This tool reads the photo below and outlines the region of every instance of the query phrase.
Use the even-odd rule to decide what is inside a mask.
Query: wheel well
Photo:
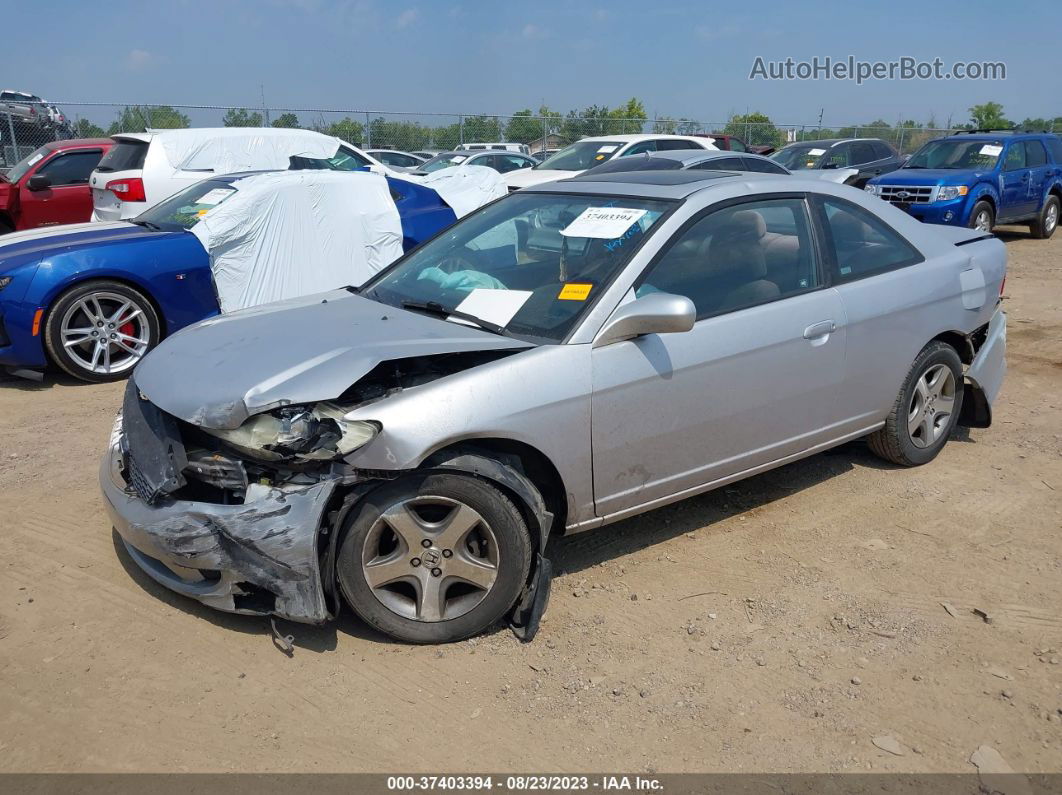
[[[1055,184],[1049,191],[1049,195],[1053,195],[1061,201],[1062,201],[1062,184]]]
[[[523,442],[501,438],[477,438],[454,443],[434,452],[430,458],[438,460],[455,451],[473,449],[478,453],[497,458],[503,463],[507,463],[514,458],[518,460],[523,475],[532,483],[542,496],[547,508],[554,516],[553,524],[550,535],[564,528],[567,522],[567,495],[562,478],[550,459],[537,449]]]
[[[989,204],[992,208],[994,214],[996,213],[997,209],[996,203],[990,193],[985,193],[976,198],[974,203],[974,207],[979,202],[983,201]]]
[[[937,335],[931,341],[940,341],[949,345],[955,349],[959,355],[962,362],[968,365],[972,362],[975,354],[972,344],[968,336],[957,331],[948,331]]]

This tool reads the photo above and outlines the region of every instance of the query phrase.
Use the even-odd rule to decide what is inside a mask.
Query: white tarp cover
[[[222,313],[244,308],[350,285],[360,284],[403,254],[401,221],[384,176],[366,172],[307,171],[278,172],[247,177],[234,183],[237,192],[204,215],[192,230],[207,250]]]
[[[196,128],[156,131],[155,135],[161,143],[170,165],[176,170],[212,170],[216,175],[255,170],[284,170],[289,168],[291,156],[325,159],[334,157],[341,143],[340,139],[309,130],[277,128]]]
[[[477,208],[495,199],[506,195],[508,191],[506,183],[499,172],[487,167],[471,165],[460,165],[442,169],[424,176],[406,174],[398,175],[402,179],[418,183],[436,191],[442,199],[455,213],[459,219]]]

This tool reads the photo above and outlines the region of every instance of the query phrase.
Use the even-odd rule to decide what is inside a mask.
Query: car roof
[[[68,139],[49,142],[44,145],[53,150],[95,147],[110,146],[114,145],[114,140],[110,138],[86,138],[84,139]]]
[[[574,143],[618,142],[631,143],[646,140],[692,140],[702,144],[705,140],[705,136],[701,136],[666,134],[616,134],[618,135],[588,136]]]
[[[749,176],[747,173],[724,171],[668,170],[664,171],[627,172],[599,175],[583,175],[523,188],[521,192],[596,194],[643,197],[649,199],[681,200],[703,188],[722,181]]]

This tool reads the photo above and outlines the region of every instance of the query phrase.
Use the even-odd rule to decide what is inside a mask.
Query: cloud
[[[126,67],[131,71],[141,71],[148,68],[154,64],[157,59],[151,52],[140,49],[131,50],[126,59]]]
[[[540,39],[544,38],[548,35],[546,31],[540,27],[532,23],[528,23],[522,29],[521,34],[524,39]]]
[[[419,9],[413,8],[404,10],[395,21],[395,26],[400,29],[408,27],[418,21],[420,17]]]

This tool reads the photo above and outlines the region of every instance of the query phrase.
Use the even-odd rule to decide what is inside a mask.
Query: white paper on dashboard
[[[981,147],[979,154],[997,157],[1002,153],[1002,145],[994,145],[988,144]]]
[[[819,156],[825,153],[824,149],[817,148],[809,149],[808,156]]]
[[[463,312],[503,327],[507,325],[532,294],[532,291],[483,288],[475,288],[455,307],[455,311]],[[451,320],[469,325],[475,324],[452,316]]]
[[[617,145],[603,145],[599,147],[597,151],[600,153],[610,153],[616,151],[619,147],[618,143]]]
[[[451,162],[457,164],[463,162],[466,158],[466,156],[459,155],[455,155],[455,156],[451,158]]]
[[[615,207],[588,207],[564,229],[560,233],[568,237],[579,237],[611,240],[621,236],[647,212],[643,209],[631,209]]]
[[[195,205],[207,205],[216,206],[236,192],[235,189],[221,188],[217,188],[209,191],[194,202]]]

